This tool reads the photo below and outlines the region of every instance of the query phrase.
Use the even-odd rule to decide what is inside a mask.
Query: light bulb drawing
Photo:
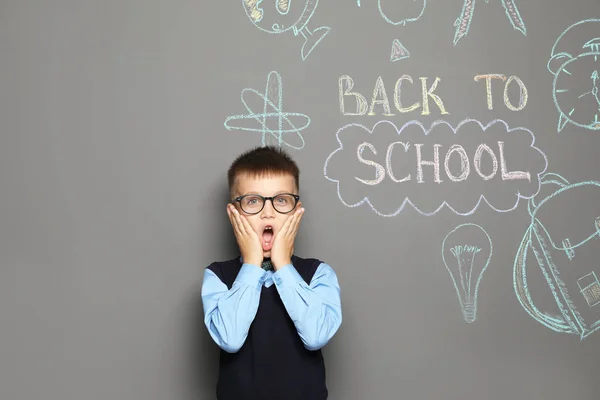
[[[488,267],[492,254],[492,242],[486,231],[478,225],[471,223],[466,223],[458,226],[447,234],[442,243],[442,260],[451,278],[457,294],[464,320],[469,323],[474,322],[477,316],[477,306],[479,286],[484,273]]]

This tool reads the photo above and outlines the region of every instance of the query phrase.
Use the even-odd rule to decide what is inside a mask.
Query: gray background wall
[[[307,210],[297,242],[297,255],[320,257],[336,268],[342,288],[344,319],[341,329],[325,350],[331,399],[579,399],[598,399],[599,332],[591,332],[600,316],[593,285],[581,292],[577,281],[593,271],[600,274],[595,221],[600,214],[596,179],[600,179],[599,130],[569,123],[558,133],[559,112],[553,100],[553,76],[546,67],[556,40],[571,24],[600,15],[597,0],[516,2],[527,33],[514,30],[500,0],[477,2],[468,34],[454,44],[455,23],[464,5],[458,1],[416,1],[382,2],[381,13],[375,0],[319,2],[307,25],[312,29],[326,25],[332,29],[304,60],[301,56],[302,38],[291,31],[272,35],[255,27],[239,1],[4,1],[0,5],[0,323],[0,398],[8,400],[109,399],[146,400],[213,399],[218,351],[204,329],[199,295],[203,269],[210,262],[237,254],[225,211],[227,166],[238,153],[261,143],[264,96],[277,104],[277,88],[281,88],[283,108],[269,108],[265,141],[279,140],[281,111],[302,114],[289,117],[298,131],[282,134],[282,143],[302,168],[301,194]],[[527,198],[556,190],[557,184],[540,185],[541,171],[558,174],[571,183],[587,183],[553,198],[559,202],[540,206],[545,226],[559,248],[535,246],[542,261],[550,254],[566,290],[555,297],[532,250],[521,264],[516,254],[531,222]],[[579,61],[558,84],[559,96],[592,90],[592,72],[598,67],[593,55],[578,59],[584,43],[600,36],[600,22],[570,36],[564,50]],[[449,250],[455,243],[480,246],[473,265],[470,294],[479,278],[476,315],[464,313],[449,271],[458,271],[457,260]],[[385,116],[382,104],[375,104],[374,115],[345,115],[340,111],[339,78],[348,74],[369,106],[380,75],[394,116]],[[503,103],[503,81],[492,80],[493,109],[488,109],[484,82],[473,79],[483,73],[518,77],[528,90],[524,109],[513,111]],[[429,96],[429,111],[397,112],[394,103],[394,83],[406,73],[414,82],[402,81],[402,106],[421,101],[421,76],[429,88],[439,76],[436,94],[444,101],[445,115]],[[379,124],[372,134],[356,126],[337,131],[351,123],[370,129],[379,121],[391,121],[396,128],[417,120],[426,128],[440,119],[455,127],[468,117],[486,124],[500,118],[513,132],[497,124],[485,132],[473,122],[456,131],[438,124],[427,136],[414,123],[397,136],[392,125]],[[446,154],[452,144],[460,144],[469,158],[470,173],[464,182],[451,182],[443,167]],[[476,174],[473,157],[479,144],[487,143],[498,159],[496,176],[486,182]],[[441,184],[433,181],[433,166],[423,166],[423,183],[417,183],[416,146],[420,142],[424,159],[432,161],[434,144],[439,144]],[[565,99],[563,106],[591,119],[598,107],[591,95]],[[498,141],[502,141],[508,170],[530,172],[531,180],[502,180]],[[393,183],[385,162],[386,148],[397,139],[408,142],[408,151],[396,144],[390,164],[397,180],[411,173],[411,181]],[[273,19],[274,3],[264,1],[262,23],[290,25],[288,18]],[[564,237],[574,244],[588,238],[570,261],[560,248]],[[581,335],[565,321],[578,312],[591,334]],[[391,61],[392,40],[398,39],[411,56]],[[506,90],[510,104],[519,105],[519,87],[515,78]],[[229,120],[230,131],[224,125],[229,116],[249,114],[241,100],[243,96],[257,119]],[[448,164],[455,177],[461,175],[458,150]],[[293,0],[288,16],[298,17],[306,2]],[[491,157],[485,151],[481,157],[482,174],[491,172]],[[466,223],[479,225],[490,237],[468,224],[444,242],[447,233]],[[359,162],[359,157],[379,163],[387,175],[377,175],[376,166]],[[343,96],[346,113],[357,110],[351,96]],[[413,201],[391,217],[379,215],[396,212],[406,197]],[[368,185],[357,181],[384,177],[380,184]],[[404,26],[387,23],[417,16]],[[357,155],[360,143],[371,143],[377,154],[366,147]],[[373,203],[350,207],[366,197]],[[491,257],[484,272],[480,273],[490,249]],[[525,272],[527,291],[518,278]],[[481,194],[489,201],[475,205]]]

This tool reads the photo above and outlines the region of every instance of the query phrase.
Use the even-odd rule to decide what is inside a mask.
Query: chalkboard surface
[[[200,286],[205,266],[238,255],[226,212],[226,169],[235,156],[257,145],[272,144],[286,149],[301,166],[301,197],[306,208],[296,246],[296,255],[323,259],[337,271],[341,286],[344,317],[340,330],[324,350],[331,399],[594,400],[599,398],[600,314],[600,5],[597,0],[434,1],[416,0],[146,1],[18,1],[4,1],[0,7],[0,180],[3,198],[0,202],[0,398],[8,400],[180,400],[214,399],[218,350],[203,324]]]

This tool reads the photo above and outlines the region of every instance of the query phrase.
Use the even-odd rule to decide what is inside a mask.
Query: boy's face
[[[249,194],[256,194],[266,197],[270,197],[285,193],[297,194],[296,184],[293,176],[289,174],[273,174],[261,176],[252,176],[244,173],[237,176],[235,182],[233,193],[233,198]],[[293,211],[283,214],[275,210],[271,201],[267,200],[262,211],[256,214],[247,214],[242,209],[239,202],[234,203],[239,212],[247,219],[249,224],[259,237],[263,251],[263,257],[270,257],[273,240],[275,236],[283,225],[287,218],[293,215]],[[299,200],[294,210],[302,206]],[[273,231],[265,230],[266,227],[271,227]]]

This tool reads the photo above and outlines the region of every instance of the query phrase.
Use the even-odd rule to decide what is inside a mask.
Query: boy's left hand
[[[294,249],[294,243],[300,221],[304,213],[304,208],[299,208],[287,219],[278,233],[276,234],[271,251],[271,261],[276,271],[283,266],[291,263],[291,259]]]

